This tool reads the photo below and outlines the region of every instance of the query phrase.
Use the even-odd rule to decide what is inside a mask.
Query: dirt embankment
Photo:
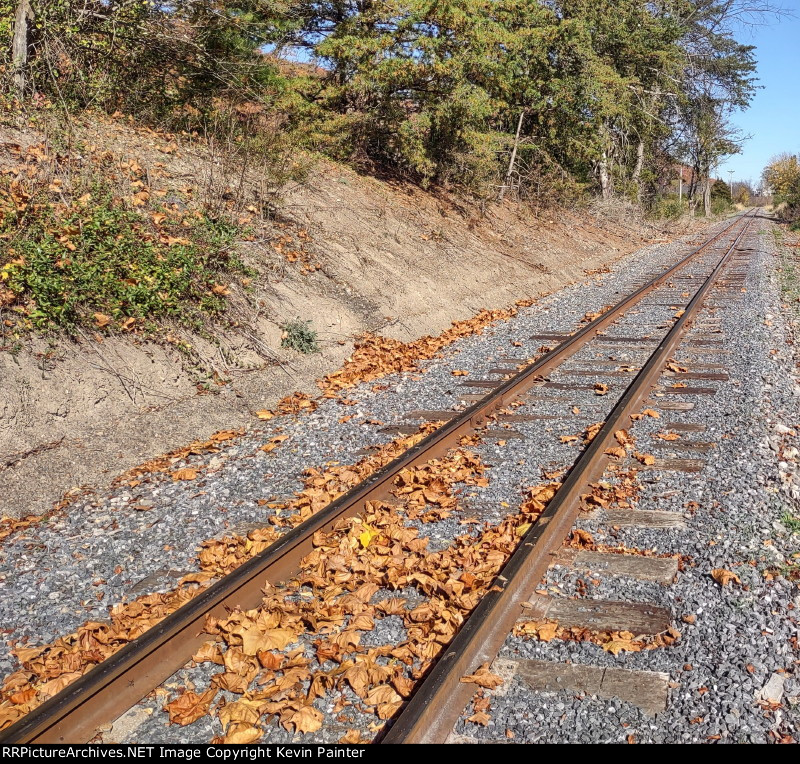
[[[31,338],[0,346],[0,515],[42,514],[67,491],[81,487],[100,488],[129,467],[223,428],[237,428],[254,422],[252,411],[269,407],[292,390],[315,391],[314,380],[338,368],[352,350],[354,337],[368,330],[405,341],[440,332],[453,321],[470,317],[483,307],[498,308],[556,290],[654,240],[666,240],[668,233],[626,218],[562,211],[535,216],[510,202],[482,209],[412,187],[363,177],[341,166],[319,164],[304,183],[285,193],[268,234],[241,245],[244,258],[257,273],[247,300],[231,297],[234,320],[210,339],[175,328],[176,342],[159,344],[133,337]],[[93,127],[86,140],[104,141],[115,154],[132,157],[168,183],[209,187],[215,164],[150,132],[114,124]],[[321,353],[307,356],[281,347],[281,324],[292,319],[308,320],[319,335]],[[25,146],[42,137],[0,127],[0,155],[4,142]]]

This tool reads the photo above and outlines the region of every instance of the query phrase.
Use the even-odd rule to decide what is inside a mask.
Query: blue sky
[[[800,0],[782,0],[781,6],[793,15],[751,30],[744,30],[737,36],[741,42],[757,46],[758,74],[761,85],[748,111],[734,115],[733,121],[746,133],[753,136],[744,144],[742,153],[728,159],[715,174],[727,181],[730,177],[727,171],[734,170],[733,179],[751,179],[757,183],[764,167],[775,154],[785,151],[795,153],[800,151]]]

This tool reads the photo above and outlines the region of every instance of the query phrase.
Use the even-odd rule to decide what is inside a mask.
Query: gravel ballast
[[[700,504],[688,517],[688,531],[608,529],[594,521],[583,522],[598,541],[690,556],[673,587],[609,578],[589,585],[588,596],[665,604],[678,617],[691,613],[698,616],[675,647],[613,657],[595,645],[553,642],[545,644],[510,638],[501,655],[666,671],[674,684],[667,712],[652,720],[622,702],[533,693],[515,684],[493,698],[489,727],[460,723],[455,733],[474,738],[506,739],[508,729],[516,742],[540,740],[700,740],[766,740],[769,733],[797,735],[791,701],[800,691],[794,682],[792,600],[798,600],[797,587],[780,578],[766,582],[761,571],[792,553],[797,540],[780,521],[798,493],[793,469],[779,468],[777,454],[788,435],[774,426],[791,428],[798,404],[790,354],[782,337],[779,297],[770,269],[773,256],[768,236],[753,236],[764,244],[754,257],[747,288],[735,310],[721,310],[725,343],[735,343],[729,382],[715,382],[722,392],[705,397],[695,410],[668,418],[706,423],[702,439],[719,443],[703,474],[652,473],[639,498],[640,507],[686,512],[686,501]],[[354,463],[363,449],[388,442],[393,436],[381,431],[383,425],[404,424],[403,414],[414,409],[448,409],[461,406],[459,385],[471,379],[485,379],[503,356],[532,357],[543,343],[529,335],[573,331],[587,312],[597,311],[683,255],[690,247],[684,242],[642,250],[603,274],[544,299],[478,335],[459,340],[418,372],[384,378],[347,391],[352,407],[326,399],[315,412],[297,418],[279,417],[224,445],[218,453],[188,457],[169,469],[190,466],[200,472],[197,480],[173,482],[167,474],[75,503],[64,514],[8,538],[0,548],[0,617],[9,630],[0,663],[4,675],[17,666],[7,647],[16,639],[37,645],[73,630],[86,620],[105,618],[108,606],[144,593],[171,589],[182,574],[196,569],[195,550],[203,540],[264,526],[271,510],[257,502],[289,497],[300,488],[302,470],[332,462]],[[542,471],[568,465],[580,447],[560,440],[603,418],[628,380],[572,376],[560,369],[552,381],[611,382],[608,395],[598,396],[592,391],[550,391],[517,411],[560,414],[580,408],[569,420],[547,424],[526,422],[513,425],[526,438],[486,443],[475,449],[490,468],[490,485],[464,497],[464,514],[424,527],[432,549],[442,548],[466,529],[457,521],[470,513],[492,523],[503,517],[503,505],[518,506],[522,487],[540,482]],[[202,742],[221,732],[218,720],[206,717],[186,728],[167,727],[158,696],[130,712],[138,719],[132,739]],[[608,331],[611,336],[647,335],[676,312],[664,307],[633,312]],[[765,712],[752,698],[780,669],[786,707]],[[365,638],[377,645],[404,639],[400,618],[383,618]],[[750,590],[720,587],[708,576],[712,567],[727,567],[753,559],[758,564],[733,568]],[[546,585],[567,596],[575,592],[577,573],[553,567]],[[203,666],[173,676],[169,687],[205,686],[212,672]],[[337,740],[348,727],[366,727],[370,718],[355,718],[346,725],[330,723],[314,739]],[[636,363],[654,344],[605,353],[621,363]],[[631,431],[641,443],[662,427],[658,421],[643,419]],[[270,723],[265,738],[273,743],[293,740],[290,733]],[[575,355],[564,367],[590,369],[597,355]],[[277,434],[290,437],[268,455],[258,449]],[[316,701],[322,713],[331,713],[329,698]],[[458,369],[469,369],[469,378],[452,376]]]

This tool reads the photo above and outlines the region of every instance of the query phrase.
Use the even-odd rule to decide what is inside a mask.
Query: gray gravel
[[[506,658],[529,658],[667,672],[672,683],[668,710],[652,719],[629,704],[567,693],[531,693],[516,679],[492,700],[491,723],[485,728],[461,721],[454,732],[478,739],[504,739],[509,729],[515,742],[624,742],[631,734],[637,742],[772,742],[784,734],[800,742],[800,682],[796,614],[800,604],[799,586],[781,577],[766,581],[764,571],[773,570],[798,551],[800,537],[786,522],[787,514],[798,516],[797,432],[790,428],[798,423],[798,383],[794,357],[787,338],[775,273],[775,256],[769,224],[762,222],[749,241],[756,248],[745,288],[732,302],[710,299],[722,307],[713,314],[721,318],[725,348],[730,349],[728,382],[700,383],[719,387],[715,396],[683,396],[698,405],[690,412],[670,412],[664,419],[706,424],[707,432],[682,435],[683,439],[717,442],[702,473],[656,472],[642,474],[642,492],[635,508],[673,511],[687,514],[687,530],[611,529],[601,519],[580,521],[598,542],[686,555],[688,560],[673,586],[662,586],[621,578],[579,575],[559,567],[552,568],[545,584],[555,595],[576,596],[576,580],[581,577],[588,597],[660,604],[671,609],[683,636],[673,647],[613,656],[592,643],[551,642],[544,643],[509,637],[500,655]],[[664,429],[663,421],[645,418],[630,428],[640,450],[647,451],[653,434]],[[710,576],[711,569],[723,567],[737,572],[743,584],[721,588]],[[767,684],[767,692],[783,694],[781,708],[763,709],[756,700]],[[684,345],[677,362],[702,362]],[[683,615],[696,615],[695,624],[680,623]],[[687,512],[687,501],[698,501],[699,507]]]
[[[191,457],[174,466],[197,466],[203,475],[196,481],[175,483],[157,475],[135,488],[126,487],[72,506],[65,515],[7,540],[0,549],[0,619],[10,631],[6,640],[27,639],[32,644],[48,641],[91,618],[103,618],[108,605],[146,592],[169,589],[179,575],[194,568],[194,551],[201,540],[266,524],[269,513],[257,500],[291,496],[300,486],[299,475],[305,467],[356,461],[358,450],[392,439],[365,419],[400,425],[404,411],[458,407],[461,378],[451,376],[452,369],[470,369],[470,379],[484,378],[501,356],[531,356],[543,342],[529,339],[532,333],[572,331],[585,313],[609,304],[609,293],[625,293],[688,250],[685,242],[645,249],[621,261],[610,272],[564,290],[520,312],[516,318],[453,344],[440,358],[425,364],[425,374],[396,375],[380,381],[390,389],[373,391],[371,382],[347,393],[358,404],[349,408],[326,400],[315,413],[295,419],[283,417],[256,428],[213,455]],[[765,555],[762,531],[778,537],[773,547],[786,555],[791,539],[772,524],[787,499],[785,493],[769,490],[776,469],[774,443],[742,431],[779,420],[789,422],[796,409],[795,383],[783,390],[790,357],[766,355],[777,327],[763,327],[765,311],[778,316],[774,281],[762,271],[754,275],[739,310],[724,312],[726,336],[739,338],[745,349],[737,354],[729,394],[713,396],[701,415],[717,417],[713,439],[729,433],[709,467],[712,475],[693,476],[666,474],[644,489],[642,506],[656,495],[680,490],[682,498],[658,499],[658,509],[680,509],[687,496],[697,500],[731,490],[718,508],[701,506],[694,516],[702,533],[622,531],[606,540],[690,554],[696,561],[671,589],[619,580],[602,582],[590,595],[664,602],[679,612],[707,612],[694,629],[700,648],[690,645],[694,632],[687,632],[678,647],[615,659],[591,645],[578,646],[582,659],[619,666],[622,658],[674,673],[684,662],[678,651],[700,650],[694,664],[715,672],[718,688],[738,682],[736,644],[775,646],[775,659],[764,658],[740,686],[766,681],[775,669],[792,663],[776,646],[788,640],[786,606],[794,592],[777,581],[767,585],[754,569],[751,592],[718,589],[706,573],[713,557],[729,565],[750,553]],[[581,410],[572,420],[544,427],[542,422],[514,424],[526,440],[509,439],[504,447],[490,442],[478,449],[490,469],[491,484],[464,497],[464,513],[424,528],[433,548],[445,546],[466,528],[457,521],[473,513],[492,523],[505,514],[501,502],[516,506],[523,486],[540,482],[542,470],[567,465],[577,456],[579,445],[560,443],[557,436],[575,434],[608,411],[627,380],[616,377],[608,394],[552,391],[520,410],[564,414],[577,405]],[[698,702],[688,684],[675,690],[668,721],[643,722],[637,710],[606,702],[537,696],[512,688],[493,709],[494,724],[484,730],[467,724],[469,736],[490,737],[508,727],[521,739],[539,739],[531,729],[564,714],[580,717],[580,739],[617,739],[626,729],[610,732],[608,705],[614,705],[623,724],[629,715],[637,720],[637,736],[659,739],[704,739],[718,721],[686,727],[687,716]],[[144,721],[134,737],[168,741],[203,741],[220,732],[217,720],[206,718],[187,728],[166,728],[161,697],[137,709]],[[609,334],[642,337],[675,314],[665,306],[630,313]],[[504,653],[566,659],[577,646],[508,641]],[[399,618],[384,618],[364,640],[382,645],[402,640],[404,631]],[[760,621],[747,608],[763,608],[767,591],[775,594],[773,635],[762,637]],[[168,685],[205,687],[211,673],[202,667],[173,676]],[[757,709],[734,700],[711,716],[758,716]],[[601,356],[632,364],[644,358],[644,352],[611,348]],[[570,594],[575,576],[555,569],[548,584]],[[267,456],[257,448],[278,432],[291,438]],[[570,368],[590,368],[599,355],[585,351],[569,361]],[[345,731],[334,722],[314,739],[336,740]],[[292,739],[290,734],[272,724],[266,738],[275,743]],[[16,667],[7,647],[0,654],[3,674]],[[652,421],[637,423],[636,439],[647,438]],[[321,711],[329,713],[333,698],[317,700]],[[557,738],[572,739],[565,724],[559,724]],[[719,628],[711,637],[702,629],[708,622]],[[761,726],[752,721],[753,734],[764,739]],[[714,533],[721,539],[714,548],[706,544]],[[578,379],[560,372],[552,381]],[[710,691],[700,698],[700,705],[712,703]],[[366,725],[367,719],[354,719],[347,727]],[[799,694],[790,680],[785,695]],[[681,292],[664,288],[669,300]],[[747,629],[748,639],[730,639]],[[338,421],[344,415],[356,415],[348,423]],[[750,547],[738,537],[747,531]],[[671,724],[679,738],[667,736]],[[153,508],[135,512],[133,505]],[[763,415],[751,416],[757,405]],[[595,377],[580,377],[588,385]]]

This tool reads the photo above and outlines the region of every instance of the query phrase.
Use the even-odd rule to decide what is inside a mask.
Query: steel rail
[[[251,609],[260,603],[265,583],[276,584],[291,577],[297,570],[300,559],[312,550],[312,537],[318,530],[329,530],[340,518],[351,516],[363,508],[364,502],[387,497],[397,472],[445,454],[460,437],[480,427],[488,416],[521,394],[583,347],[595,336],[741,222],[744,216],[737,216],[730,224],[650,281],[630,294],[533,363],[439,428],[374,474],[201,593],[138,638],[121,649],[11,726],[0,732],[0,744],[37,742],[42,743],[84,742],[93,738],[102,726],[109,724],[188,662],[207,637],[202,634],[206,616],[224,617],[232,608]]]
[[[469,701],[475,686],[459,682],[461,677],[469,674],[484,662],[492,661],[523,611],[522,604],[538,585],[580,513],[580,496],[587,491],[590,483],[600,478],[611,459],[603,452],[615,442],[614,433],[629,423],[630,417],[641,409],[707,295],[749,228],[753,218],[749,218],[734,241],[688,304],[683,315],[675,322],[613,408],[601,429],[571,467],[561,486],[505,565],[490,589],[464,623],[458,633],[415,692],[408,704],[381,739],[381,743],[444,743]]]

